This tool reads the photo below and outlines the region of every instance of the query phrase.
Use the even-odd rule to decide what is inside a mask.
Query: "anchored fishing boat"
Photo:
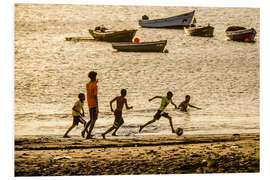
[[[105,28],[95,28],[95,30],[93,30],[89,29],[89,32],[94,39],[99,41],[116,42],[132,42],[132,40],[135,35],[137,30],[136,29],[128,30],[123,30],[119,31],[113,30],[109,30]]]
[[[132,42],[114,43],[112,45],[113,48],[119,51],[132,52],[163,52],[164,49],[167,43],[167,40],[160,40],[162,41],[144,42],[138,42],[136,43]]]
[[[213,37],[214,29],[214,28],[212,25],[211,27],[209,23],[208,26],[204,26],[190,27],[184,27],[184,30],[187,35],[193,36],[208,37]]]
[[[149,19],[145,14],[142,18],[142,20],[139,20],[139,24],[141,27],[152,28],[181,28],[186,27],[191,25],[195,11],[191,11],[193,12],[190,12],[175,16],[166,18],[150,20]]]
[[[225,32],[226,32],[226,36],[231,40],[238,41],[250,42],[254,42],[255,36],[256,36],[256,32],[254,28],[246,29],[245,27],[237,26],[231,26],[227,28]]]

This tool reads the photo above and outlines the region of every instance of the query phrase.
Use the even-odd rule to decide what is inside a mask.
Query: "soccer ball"
[[[176,134],[179,136],[181,136],[183,133],[183,129],[181,128],[177,128],[176,130]]]

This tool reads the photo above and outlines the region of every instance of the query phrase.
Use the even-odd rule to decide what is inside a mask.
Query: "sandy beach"
[[[37,137],[19,138],[15,139],[15,176],[43,176],[82,175],[103,175],[138,174],[169,174],[192,173],[228,173],[259,172],[260,168],[260,142],[260,136],[257,134],[235,134],[233,135],[218,135],[196,136],[155,136],[138,138],[126,137],[116,137],[105,139],[98,137],[96,139],[86,140],[78,137],[68,138]]]

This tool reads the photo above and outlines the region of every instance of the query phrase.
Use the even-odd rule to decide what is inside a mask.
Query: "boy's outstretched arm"
[[[129,107],[126,99],[125,102],[126,109],[128,109],[128,110],[133,108],[133,106],[131,106]]]
[[[148,100],[151,101],[154,99],[159,98],[163,99],[162,98],[161,96],[156,96]]]
[[[110,101],[110,107],[112,112],[114,112],[113,108],[112,107],[112,103],[117,100],[117,97],[114,98],[114,99]]]
[[[194,106],[190,104],[188,104],[190,107],[198,109],[202,109],[201,108]]]

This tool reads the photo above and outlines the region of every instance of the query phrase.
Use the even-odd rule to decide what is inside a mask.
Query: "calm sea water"
[[[164,7],[138,6],[102,6],[79,5],[16,4],[15,9],[15,64],[14,68],[15,78],[15,136],[34,135],[39,136],[52,135],[61,137],[72,122],[71,109],[77,99],[77,95],[81,92],[85,93],[85,85],[88,81],[87,73],[92,70],[98,71],[98,78],[100,113],[94,132],[99,135],[112,125],[114,117],[109,108],[109,101],[119,94],[122,87],[127,89],[128,104],[134,106],[134,110],[124,111],[123,116],[126,123],[119,130],[119,135],[126,136],[157,135],[172,135],[168,120],[163,118],[146,128],[142,133],[138,134],[139,125],[151,120],[159,106],[159,99],[148,103],[149,98],[158,95],[165,95],[170,89],[174,94],[173,100],[177,104],[184,100],[186,94],[191,95],[191,104],[201,107],[202,110],[191,110],[188,114],[179,112],[169,105],[167,111],[173,118],[174,127],[183,127],[185,135],[198,134],[243,133],[259,132],[259,107],[260,103],[259,94],[260,84],[259,73],[260,69],[259,56],[259,42],[260,34],[259,9],[251,8]],[[65,37],[77,36],[89,38],[88,29],[102,24],[111,29],[138,29],[136,36],[142,41],[169,40],[166,48],[170,53],[124,53],[113,50],[110,43],[102,42],[73,42],[65,41]],[[148,29],[139,27],[138,22],[142,15],[146,14],[151,18],[159,18],[172,16],[194,10],[198,25],[205,25],[209,23],[215,27],[214,38],[189,37],[185,35],[183,30],[175,29]],[[257,34],[255,43],[243,43],[226,41],[225,30],[229,25],[237,25],[256,28]],[[73,136],[80,136],[81,125],[69,134]],[[85,102],[86,120],[90,119]]]

